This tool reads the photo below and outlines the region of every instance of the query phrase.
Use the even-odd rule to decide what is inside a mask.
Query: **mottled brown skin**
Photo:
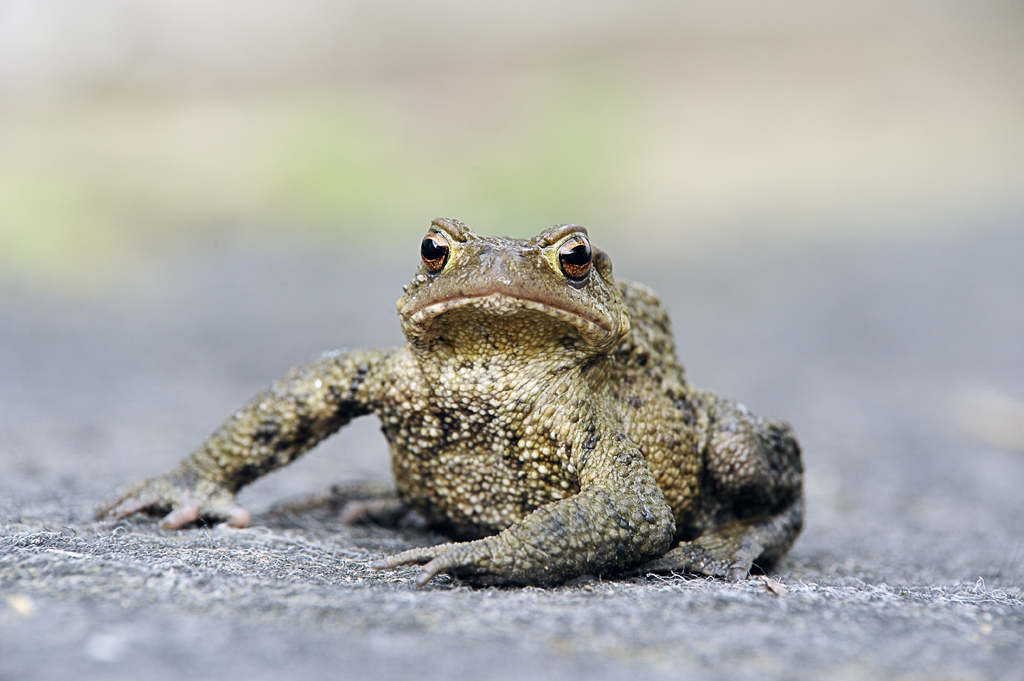
[[[235,502],[235,492],[258,477],[287,464],[356,417],[372,413],[380,419],[392,452],[392,467],[400,502],[463,542],[407,551],[375,563],[378,569],[425,562],[417,582],[421,586],[443,571],[485,583],[553,584],[584,574],[620,573],[629,570],[688,571],[736,579],[746,576],[754,563],[766,568],[790,548],[802,525],[802,467],[798,445],[788,424],[756,418],[741,406],[689,385],[675,356],[668,315],[656,295],[644,286],[613,280],[609,258],[595,248],[587,276],[573,280],[558,255],[570,239],[586,239],[586,230],[576,225],[557,226],[528,241],[480,237],[456,220],[435,220],[429,238],[442,238],[450,248],[445,261],[425,262],[397,304],[408,344],[397,349],[334,352],[290,374],[247,404],[170,473],[135,485],[98,511],[99,517],[120,518],[141,511],[166,512],[163,527],[179,527],[203,517],[244,526],[250,515]]]

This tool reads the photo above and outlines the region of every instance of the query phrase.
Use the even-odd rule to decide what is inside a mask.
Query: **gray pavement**
[[[779,595],[757,580],[736,584],[682,577],[588,580],[554,589],[475,589],[442,577],[423,590],[413,589],[410,570],[380,574],[367,569],[373,556],[441,538],[412,531],[340,526],[328,506],[279,507],[327,491],[333,482],[387,479],[387,451],[373,421],[359,421],[296,464],[244,490],[242,500],[256,515],[249,530],[204,528],[166,534],[147,517],[104,527],[91,521],[92,507],[117,487],[169,468],[246,398],[294,365],[334,347],[392,345],[401,341],[393,305],[415,262],[371,266],[312,249],[259,252],[236,248],[172,262],[151,283],[107,300],[74,302],[0,293],[0,679],[183,678],[255,679],[326,675],[344,678],[652,678],[1023,679],[1024,667],[1024,454],[995,448],[967,436],[955,423],[962,396],[985,385],[1024,400],[1024,231],[1018,223],[940,237],[908,237],[874,245],[829,244],[762,250],[671,270],[613,256],[618,276],[643,280],[661,293],[672,310],[680,354],[693,382],[744,402],[758,414],[791,420],[806,451],[808,512],[806,531],[772,576],[786,587]]]

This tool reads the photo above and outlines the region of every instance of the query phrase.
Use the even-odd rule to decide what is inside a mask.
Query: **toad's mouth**
[[[445,320],[450,320],[464,331],[488,327],[487,319],[497,322],[528,313],[538,314],[549,320],[562,324],[571,329],[589,346],[598,351],[609,349],[618,339],[619,335],[611,321],[594,313],[571,309],[548,300],[509,294],[501,291],[484,291],[477,293],[456,295],[431,302],[417,309],[402,311],[403,326],[408,338],[423,341],[433,338],[446,327]],[[479,311],[480,319],[469,321],[458,312],[473,310]],[[524,326],[515,328],[524,329],[533,322],[524,321]]]
[[[570,323],[575,326],[584,325],[596,333],[610,333],[614,330],[610,321],[590,312],[559,305],[552,301],[519,295],[514,296],[499,290],[493,290],[476,293],[456,295],[429,303],[418,309],[402,312],[402,320],[420,326],[429,325],[433,320],[454,309],[472,306],[484,308],[488,313],[499,315],[510,315],[525,309],[540,312]]]

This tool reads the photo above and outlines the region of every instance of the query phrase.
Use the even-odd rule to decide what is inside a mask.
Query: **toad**
[[[688,384],[675,352],[668,313],[656,294],[642,285],[613,279],[611,262],[579,225],[558,225],[529,240],[481,237],[457,220],[437,219],[420,244],[421,265],[396,305],[407,344],[394,349],[334,351],[289,374],[240,409],[171,472],[130,486],[96,512],[99,518],[120,519],[139,512],[165,514],[163,528],[179,528],[202,519],[247,526],[251,515],[236,502],[236,493],[251,481],[288,464],[356,417],[375,414],[389,445],[397,496],[395,500],[459,542],[409,550],[375,562],[376,570],[419,563],[418,587],[444,572],[481,583],[556,584],[584,574],[619,574],[637,570],[690,572],[731,579],[744,579],[753,567],[768,568],[790,548],[803,524],[802,466],[799,446],[788,423],[754,417],[744,406]]]

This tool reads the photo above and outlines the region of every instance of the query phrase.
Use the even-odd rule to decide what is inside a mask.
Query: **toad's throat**
[[[567,360],[573,362],[590,353],[578,325],[573,325],[548,313],[521,307],[511,314],[481,314],[477,308],[458,307],[432,320],[428,332],[422,333],[412,347],[429,348],[430,363],[440,365],[451,362],[463,373],[490,367],[508,372],[510,361],[522,366],[532,365],[531,373],[541,371],[540,367],[551,363],[560,364]]]

